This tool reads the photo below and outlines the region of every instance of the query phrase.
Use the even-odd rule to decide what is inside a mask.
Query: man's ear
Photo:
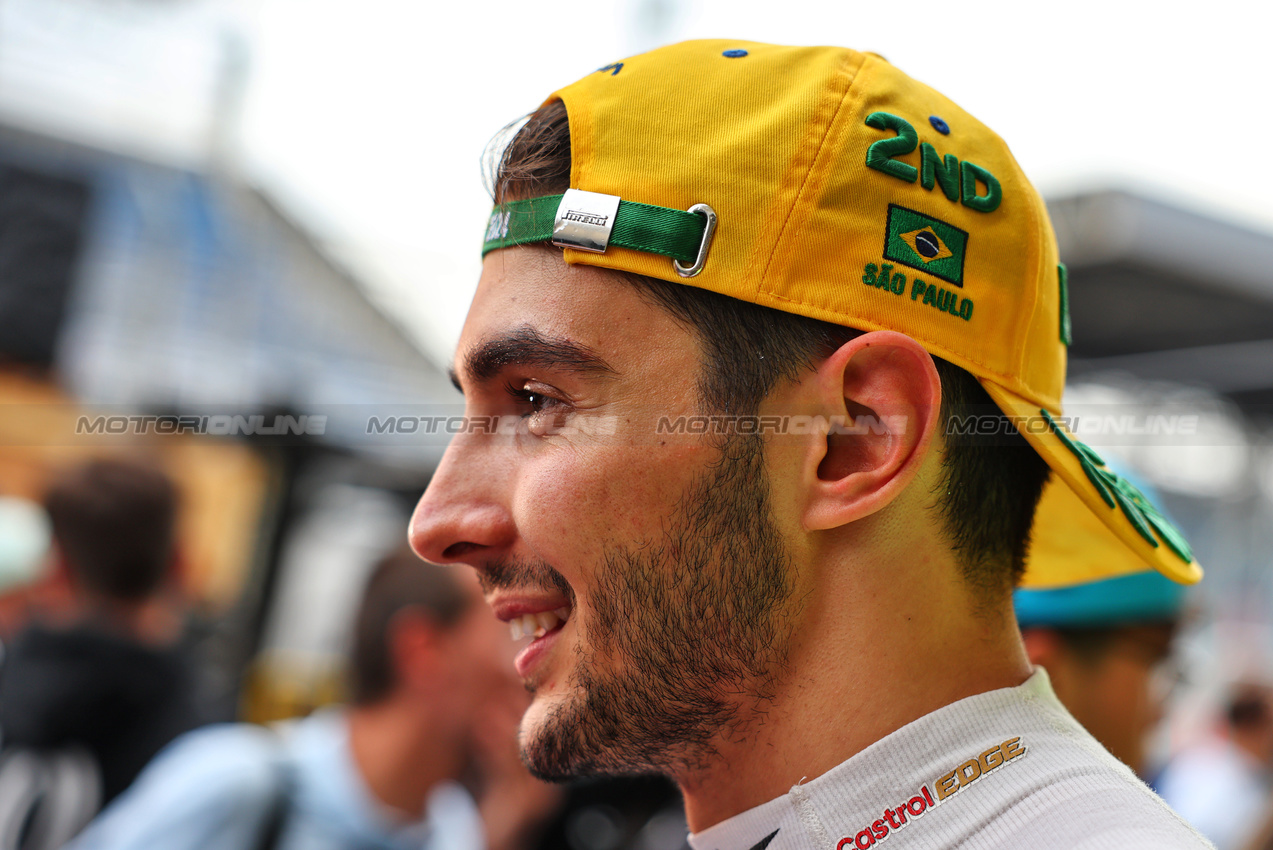
[[[929,448],[940,415],[941,393],[940,380],[931,357],[916,340],[897,332],[880,331],[863,334],[842,346],[817,369],[822,405],[832,425],[820,449],[812,496],[806,513],[806,526],[814,531],[839,527],[877,512],[898,496],[913,481]]]

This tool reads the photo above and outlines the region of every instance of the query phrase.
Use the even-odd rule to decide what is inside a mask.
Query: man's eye
[[[527,416],[543,412],[561,404],[560,400],[553,397],[528,385],[522,386],[508,385],[508,393],[515,398],[528,409],[521,414]]]

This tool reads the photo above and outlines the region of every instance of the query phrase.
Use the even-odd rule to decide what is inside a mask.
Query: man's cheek
[[[571,452],[559,462],[545,465],[524,481],[519,498],[520,516],[534,518],[534,525],[557,538],[590,530],[612,539],[641,539],[676,503],[684,487],[686,466],[682,463],[667,465],[656,451],[634,452],[626,448],[599,447],[587,452]],[[522,531],[528,537],[535,529]]]

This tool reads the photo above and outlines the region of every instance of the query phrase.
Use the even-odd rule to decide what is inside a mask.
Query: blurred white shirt
[[[72,850],[245,850],[257,847],[275,805],[286,795],[286,808],[278,850],[484,850],[484,835],[475,802],[461,786],[446,782],[433,789],[423,821],[407,822],[371,796],[350,754],[347,724],[343,712],[332,710],[280,726],[278,732],[249,724],[217,725],[194,731],[176,740],[149,765],[130,789],[112,804],[68,847]]]
[[[1262,765],[1228,741],[1216,740],[1184,751],[1174,758],[1162,772],[1157,782],[1159,793],[1176,811],[1216,845],[1217,850],[1240,850],[1260,827],[1271,801],[1267,770]]]

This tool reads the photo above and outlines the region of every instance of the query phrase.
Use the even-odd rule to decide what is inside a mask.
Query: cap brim
[[[1048,485],[1049,491],[1062,482],[1118,541],[1144,563],[1176,582],[1192,585],[1201,579],[1202,571],[1181,535],[1152,503],[1131,484],[1107,468],[1098,454],[1069,433],[1063,420],[1052,415],[1038,405],[988,380],[981,379],[982,385],[1030,444],[1048,464],[1057,480]],[[1089,562],[1053,560],[1046,564],[1032,565],[1022,583],[1027,586],[1059,586],[1095,580],[1129,572],[1122,558],[1104,567]],[[1046,503],[1040,505],[1039,513],[1064,508],[1045,490]]]

